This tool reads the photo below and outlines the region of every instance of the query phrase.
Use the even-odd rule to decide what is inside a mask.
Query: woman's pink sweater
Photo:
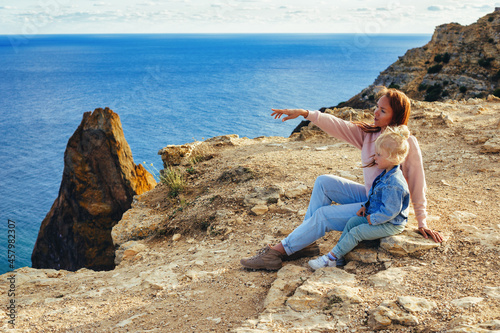
[[[372,161],[372,157],[375,153],[375,141],[381,132],[373,133],[367,133],[351,122],[340,119],[330,114],[321,113],[320,111],[309,111],[308,119],[328,134],[334,137],[345,141],[353,145],[361,150],[361,159],[363,165],[367,165]],[[410,136],[408,140],[409,146],[409,153],[405,160],[401,165],[403,174],[408,184],[412,202],[419,227],[427,227],[426,222],[426,205],[427,205],[425,193],[426,189],[426,185],[421,152],[417,140],[414,136]],[[374,180],[383,170],[374,167],[363,168],[363,172],[366,191],[368,193]]]

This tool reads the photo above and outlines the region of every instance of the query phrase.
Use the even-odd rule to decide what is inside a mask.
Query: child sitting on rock
[[[373,240],[401,233],[404,229],[408,218],[410,195],[407,183],[399,166],[404,161],[409,149],[408,139],[410,134],[408,128],[404,125],[394,127],[387,127],[375,142],[375,154],[372,162],[369,166],[374,166],[384,170],[374,181],[368,195],[368,201],[364,203],[355,216],[349,219],[337,244],[329,253],[308,262],[313,271],[324,267],[335,267],[338,260],[342,258],[360,242],[364,240]]]

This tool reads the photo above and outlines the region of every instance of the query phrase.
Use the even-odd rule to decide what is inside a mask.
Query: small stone
[[[480,106],[478,106],[477,108],[476,106],[475,113],[473,114],[478,115],[479,115],[486,111],[486,109],[484,107]]]
[[[453,124],[453,121],[449,115],[443,112],[441,112],[440,116],[439,116],[447,126],[451,126],[449,125]]]
[[[488,297],[496,299],[500,299],[500,287],[488,287],[488,286],[484,288],[484,292]]]
[[[479,325],[482,329],[483,328],[491,330],[500,330],[500,320],[491,320],[491,321],[483,323]]]
[[[406,310],[410,312],[414,312],[429,311],[436,307],[437,306],[435,302],[434,301],[430,301],[424,298],[407,296],[402,296],[398,297],[398,303]]]
[[[392,267],[384,271],[381,271],[374,275],[368,278],[369,282],[375,287],[385,287],[388,285],[401,285],[407,272],[402,268],[394,267],[393,269]]]
[[[251,210],[254,214],[258,216],[263,215],[269,210],[268,206],[264,204],[260,204],[262,205],[257,205],[252,208]]]
[[[306,209],[300,209],[302,210],[298,210],[297,215],[297,216],[302,218],[306,215],[307,211]]]
[[[356,261],[350,261],[352,262],[348,262],[344,267],[344,270],[350,273],[356,273],[357,269],[357,265],[358,265]]]
[[[500,137],[494,137],[485,142],[481,149],[481,152],[484,153],[496,153],[500,152]]]
[[[387,328],[392,324],[392,320],[387,316],[386,315],[386,310],[379,307],[373,311],[368,320],[368,324],[372,330],[380,330],[386,328]]]
[[[377,260],[380,262],[384,262],[384,263],[392,261],[393,258],[392,258],[390,254],[383,250],[379,250],[377,253]]]
[[[307,193],[308,189],[309,188],[305,185],[299,185],[299,186],[293,189],[288,190],[285,192],[285,196],[288,198],[295,198],[304,194]]]
[[[128,241],[120,246],[115,252],[115,264],[118,265],[124,260],[129,260],[135,257],[137,254],[146,250],[146,246],[143,244],[136,241]]]
[[[340,177],[355,181],[359,180],[358,179],[358,177],[354,175],[347,171],[338,171],[338,173]]]
[[[477,218],[477,216],[476,214],[464,211],[456,211],[451,214],[450,213],[450,218],[457,220],[461,222],[469,220],[473,220]]]
[[[172,241],[176,242],[180,240],[182,236],[181,234],[177,233],[178,234],[174,234],[172,237]]]
[[[465,308],[479,303],[483,301],[484,299],[485,298],[477,297],[463,297],[465,298],[456,299],[451,301],[451,303],[457,307],[461,307]]]

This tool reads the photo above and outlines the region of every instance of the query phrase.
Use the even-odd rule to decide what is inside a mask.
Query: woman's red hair
[[[378,93],[376,97],[377,100],[384,96],[386,96],[389,100],[390,105],[393,111],[393,115],[392,120],[389,126],[407,125],[409,118],[411,110],[411,103],[409,98],[402,92],[396,89],[383,87]],[[357,126],[367,133],[373,133],[381,131],[381,128],[365,122],[352,122]]]

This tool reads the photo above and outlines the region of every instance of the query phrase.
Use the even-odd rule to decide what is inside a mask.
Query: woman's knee
[[[328,220],[328,206],[318,208],[313,214],[312,217],[304,221],[303,223],[307,223],[309,226],[318,228],[319,227],[325,229],[325,231],[329,231],[327,230]]]
[[[324,186],[324,184],[328,183],[337,182],[339,181],[340,177],[339,177],[332,175],[325,174],[317,177],[315,181],[315,185]]]

